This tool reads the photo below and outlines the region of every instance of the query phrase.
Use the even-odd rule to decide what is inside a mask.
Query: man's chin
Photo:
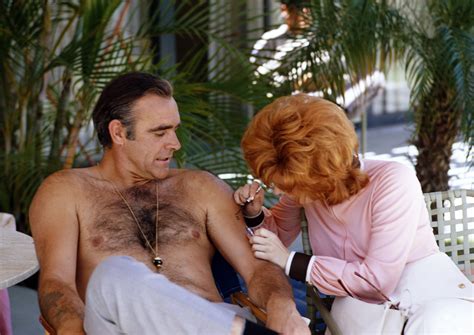
[[[160,168],[159,171],[154,171],[153,176],[156,179],[166,179],[164,178],[168,177],[170,169],[169,167],[165,168]]]

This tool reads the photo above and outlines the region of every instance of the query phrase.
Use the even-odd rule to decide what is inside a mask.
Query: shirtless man
[[[145,73],[129,73],[114,80],[104,89],[93,112],[94,124],[104,151],[103,159],[97,166],[59,171],[48,177],[37,191],[30,209],[31,226],[40,265],[39,300],[42,315],[56,330],[58,334],[83,334],[84,304],[88,283],[95,268],[109,256],[121,255],[130,262],[140,261],[143,268],[163,275],[172,282],[205,299],[208,305],[222,301],[214,282],[211,270],[211,260],[216,247],[242,276],[247,284],[250,298],[268,311],[267,327],[279,332],[301,334],[310,333],[295,308],[289,285],[282,272],[271,264],[254,258],[245,234],[244,225],[237,206],[233,202],[231,188],[207,172],[169,169],[169,165],[175,151],[181,148],[175,132],[180,124],[180,116],[168,82]],[[158,269],[153,259],[159,256],[163,265]],[[152,278],[165,278],[153,273]],[[236,317],[231,325],[236,329]],[[114,283],[121,278],[110,278]]]

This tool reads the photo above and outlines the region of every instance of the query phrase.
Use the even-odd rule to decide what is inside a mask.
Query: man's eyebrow
[[[152,132],[154,132],[166,130],[175,128],[179,128],[180,124],[176,125],[172,125],[164,124],[165,125],[160,125],[156,127],[152,128],[147,131]]]

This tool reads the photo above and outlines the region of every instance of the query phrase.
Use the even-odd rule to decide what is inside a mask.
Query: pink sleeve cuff
[[[306,280],[305,278],[306,283],[311,284],[311,270],[315,261],[316,261],[316,256],[313,255],[311,258],[310,262],[309,262],[306,274]]]

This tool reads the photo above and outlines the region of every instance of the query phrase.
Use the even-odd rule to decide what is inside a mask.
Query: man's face
[[[125,140],[123,147],[127,159],[130,164],[127,164],[132,174],[136,175],[136,179],[160,179],[164,178],[168,175],[170,163],[174,152],[180,149],[181,145],[176,135],[176,131],[180,124],[180,118],[177,105],[173,98],[164,98],[153,94],[149,94],[139,99],[133,107],[132,111],[134,119],[133,134],[133,139],[129,139]]]

